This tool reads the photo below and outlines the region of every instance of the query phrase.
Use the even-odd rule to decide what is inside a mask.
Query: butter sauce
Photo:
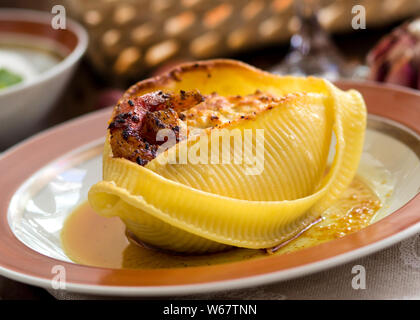
[[[61,234],[62,245],[67,256],[75,262],[80,264],[100,267],[121,268],[165,268],[186,267],[217,264],[261,257],[269,255],[264,250],[237,248],[224,252],[195,256],[171,254],[140,246],[128,240],[125,233],[125,226],[118,217],[108,218],[96,214],[90,207],[86,202],[81,205],[67,218]],[[375,192],[368,187],[360,178],[356,177],[348,188],[334,204],[334,205],[324,212],[321,221],[284,246],[277,250],[274,254],[283,254],[314,246],[321,243],[342,237],[365,227],[369,224],[377,211],[381,207],[381,203]]]

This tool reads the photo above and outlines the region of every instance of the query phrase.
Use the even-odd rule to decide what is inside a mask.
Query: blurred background
[[[334,80],[341,78],[366,79],[396,83],[416,88],[419,83],[417,70],[419,25],[409,28],[407,24],[420,14],[420,0],[294,0],[91,0],[39,1],[21,0],[0,0],[0,9],[11,8],[35,9],[51,14],[51,8],[58,4],[63,5],[67,15],[81,24],[88,32],[89,42],[87,50],[71,79],[38,128],[29,134],[79,115],[111,105],[117,100],[122,91],[135,82],[164,71],[180,62],[223,57],[238,59],[272,72],[319,75]],[[0,144],[1,151],[18,141],[12,139]],[[352,27],[356,14],[362,14],[366,19],[366,26],[359,18]],[[364,12],[357,10],[361,5]],[[402,25],[396,32],[392,30]]]

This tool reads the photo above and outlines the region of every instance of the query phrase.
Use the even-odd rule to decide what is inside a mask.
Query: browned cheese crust
[[[177,93],[166,93],[162,91],[157,91],[138,96],[126,98],[119,102],[114,109],[113,116],[108,128],[110,133],[110,143],[114,157],[124,158],[143,166],[156,157],[157,149],[165,141],[156,141],[157,132],[162,129],[169,129],[174,132],[177,142],[185,138],[185,135],[180,135],[181,127],[185,127],[188,135],[189,131],[197,128],[201,129],[212,128],[227,125],[233,121],[249,119],[255,117],[258,113],[271,108],[280,101],[280,98],[258,91],[253,94],[245,96],[234,96],[226,97],[213,93],[205,96],[196,91],[185,92],[181,90]]]

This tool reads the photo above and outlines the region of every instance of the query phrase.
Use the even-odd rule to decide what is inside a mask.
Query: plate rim
[[[0,167],[11,158],[17,158],[32,148],[46,149],[54,155],[51,160],[45,159],[45,155],[36,154],[31,164],[20,173],[20,177],[10,188],[0,187],[0,209],[6,209],[0,217],[0,274],[15,280],[53,290],[51,280],[55,274],[40,273],[39,269],[23,272],[17,261],[5,261],[4,253],[6,244],[12,244],[23,252],[8,252],[8,258],[20,258],[20,261],[41,261],[46,266],[62,265],[71,273],[72,279],[66,281],[65,291],[89,294],[128,296],[150,296],[183,295],[198,293],[207,293],[223,290],[230,290],[288,280],[331,268],[388,247],[420,231],[420,217],[415,212],[420,207],[420,192],[401,208],[382,220],[360,231],[342,238],[311,248],[292,253],[287,257],[301,259],[310,252],[322,252],[331,251],[329,256],[307,262],[303,261],[299,266],[284,267],[280,270],[267,272],[263,263],[267,258],[210,266],[188,268],[188,270],[195,269],[196,277],[193,282],[167,285],[145,283],[141,286],[128,284],[118,285],[132,281],[134,276],[150,276],[154,273],[165,271],[173,276],[187,269],[183,268],[159,269],[154,270],[114,269],[83,266],[51,258],[36,252],[20,242],[11,231],[7,219],[7,208],[11,198],[17,189],[35,173],[56,159],[74,149],[99,138],[104,134],[106,122],[111,112],[109,108],[85,115],[51,128],[24,141],[4,152],[0,157]],[[390,94],[400,94],[420,100],[420,92],[394,86],[387,86],[368,82],[340,81],[338,86],[346,88],[352,87],[361,90],[384,90]],[[357,247],[350,245],[361,241],[364,233],[377,229],[389,228],[401,216],[411,219],[407,226],[387,236]],[[420,123],[416,123],[407,113],[391,113],[389,108],[381,109],[376,108],[372,113],[397,122],[420,135]],[[238,264],[255,265],[260,272],[242,275],[243,271],[237,269],[235,276],[224,279],[226,267],[231,273]],[[55,149],[47,148],[47,144],[56,138],[70,132],[74,133],[68,141],[64,142]],[[213,280],[197,277],[197,272],[213,271],[221,279]],[[340,253],[334,253],[331,242],[343,249]],[[87,283],[87,277],[77,277],[83,273],[92,276],[91,283]],[[413,112],[420,117],[420,108],[416,107]],[[408,110],[409,107],[400,105],[400,109]],[[85,128],[91,135],[85,133],[79,128]],[[276,264],[271,256],[272,265]],[[68,144],[75,146],[68,149]]]

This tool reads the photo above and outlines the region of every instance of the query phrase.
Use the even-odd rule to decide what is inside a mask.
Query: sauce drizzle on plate
[[[125,225],[118,217],[106,218],[95,213],[90,207],[88,203],[84,201],[67,219],[61,234],[62,245],[69,258],[80,264],[100,267],[144,269],[186,267],[217,264],[264,257],[268,255],[265,250],[261,250],[237,248],[228,251],[210,254],[198,255],[188,255],[172,254],[140,246],[128,240],[125,234]],[[357,176],[348,188],[334,204],[334,205],[324,212],[323,217],[320,222],[313,226],[298,237],[277,250],[274,254],[283,254],[310,247],[328,241],[336,239],[357,231],[369,225],[377,210],[382,206],[375,193]]]

